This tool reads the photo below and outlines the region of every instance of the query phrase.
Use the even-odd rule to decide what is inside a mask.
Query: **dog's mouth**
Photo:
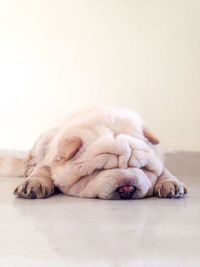
[[[136,187],[132,185],[125,185],[121,186],[116,189],[116,193],[119,194],[120,199],[131,199],[133,197],[135,190],[136,192]]]

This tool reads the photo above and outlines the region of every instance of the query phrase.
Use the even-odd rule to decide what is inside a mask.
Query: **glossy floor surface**
[[[0,178],[0,267],[42,267],[67,267],[81,266],[86,267],[117,267],[124,266],[128,267],[145,266],[161,267],[166,266],[183,267],[200,266],[200,153],[180,153],[167,156],[167,164],[174,173],[181,178],[187,185],[189,192],[185,199],[176,200],[151,198],[142,200],[112,201],[81,199],[59,195],[43,200],[31,200],[17,199],[11,194],[14,188],[23,178]]]

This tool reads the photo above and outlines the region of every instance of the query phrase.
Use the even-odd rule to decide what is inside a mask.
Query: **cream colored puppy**
[[[0,172],[5,175],[24,175],[27,177],[22,184],[16,188],[15,193],[18,197],[29,198],[43,198],[51,196],[54,192],[55,187],[59,188],[64,194],[81,197],[111,199],[125,199],[142,198],[155,195],[159,197],[168,197],[173,198],[183,197],[186,192],[185,186],[164,167],[161,155],[158,152],[156,146],[159,142],[157,138],[146,128],[140,116],[136,113],[125,109],[113,108],[95,108],[77,113],[71,117],[59,128],[53,129],[43,134],[38,140],[24,162],[22,160],[11,158],[7,158],[11,163],[5,164],[6,157],[1,159],[1,167],[4,162],[4,168],[0,167]]]

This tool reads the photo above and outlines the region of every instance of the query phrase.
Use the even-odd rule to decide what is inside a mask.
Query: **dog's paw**
[[[54,193],[54,186],[52,181],[51,180],[47,180],[43,178],[37,177],[31,177],[29,178],[28,178],[21,184],[15,189],[14,193],[17,197],[30,199],[41,198],[46,198],[50,196]]]
[[[177,180],[176,180],[170,179],[172,180],[162,180],[157,182],[154,188],[154,196],[156,196],[160,198],[182,198],[187,193],[187,189],[186,189],[185,185]]]

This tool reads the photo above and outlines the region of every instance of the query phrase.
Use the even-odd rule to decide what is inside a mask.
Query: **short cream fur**
[[[161,154],[157,148],[159,141],[157,137],[148,129],[139,115],[135,112],[126,109],[101,107],[81,111],[68,118],[64,124],[60,127],[52,129],[41,135],[26,158],[20,160],[14,157],[4,156],[0,157],[0,173],[3,175],[26,176],[25,181],[15,189],[15,195],[19,197],[28,198],[45,198],[53,195],[55,187],[59,188],[64,194],[80,197],[110,199],[122,199],[119,188],[125,189],[134,188],[134,192],[128,195],[131,199],[153,196],[175,198],[183,197],[186,192],[185,186],[165,168]]]

